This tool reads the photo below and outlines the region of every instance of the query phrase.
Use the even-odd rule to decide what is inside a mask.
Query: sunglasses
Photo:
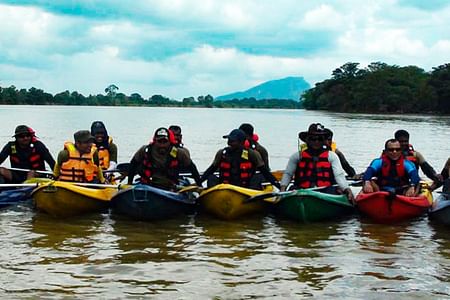
[[[321,136],[311,136],[307,139],[310,141],[324,141],[324,138]]]
[[[22,138],[28,138],[32,136],[29,134],[20,134],[15,137]]]
[[[392,152],[400,152],[401,150],[401,148],[388,148],[387,151]]]

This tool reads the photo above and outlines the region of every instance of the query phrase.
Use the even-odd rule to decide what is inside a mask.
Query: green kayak
[[[288,193],[284,193],[279,197],[279,201],[275,205],[275,210],[276,214],[305,223],[319,221],[334,219],[340,217],[354,213],[354,206],[350,203],[345,195],[338,195],[330,194],[304,189],[300,189]]]

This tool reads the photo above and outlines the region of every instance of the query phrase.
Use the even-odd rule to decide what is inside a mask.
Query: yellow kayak
[[[56,217],[64,217],[99,211],[108,207],[113,196],[117,193],[118,189],[111,187],[101,188],[82,187],[70,182],[52,181],[47,183],[39,185],[32,193],[33,200],[36,208],[49,214]]]
[[[257,201],[246,202],[245,200],[253,196],[269,192],[274,188],[270,185],[263,190],[256,190],[250,189],[228,184],[220,184],[202,191],[198,199],[199,203],[203,210],[216,216],[222,219],[229,220],[238,218],[245,215],[264,211],[266,207],[266,202],[261,200]]]

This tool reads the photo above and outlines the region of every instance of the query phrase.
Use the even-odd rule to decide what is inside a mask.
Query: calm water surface
[[[148,298],[177,299],[298,298],[303,297],[361,299],[393,298],[398,299],[450,299],[450,230],[429,223],[426,217],[393,226],[373,224],[367,220],[354,217],[335,222],[304,225],[267,216],[226,222],[199,215],[161,222],[137,222],[106,214],[98,214],[64,220],[53,219],[26,206],[0,211],[0,295],[4,298]],[[289,157],[297,148],[297,134],[313,122],[319,122],[333,129],[337,144],[357,171],[363,171],[370,161],[379,155],[386,139],[392,136],[395,130],[402,128],[411,132],[411,142],[439,172],[450,153],[450,117],[399,115],[390,116],[312,112],[300,110],[261,110],[89,107],[52,107],[0,106],[0,145],[9,141],[16,125],[23,123],[32,126],[54,155],[61,149],[65,140],[72,140],[73,131],[89,128],[93,120],[103,120],[119,147],[119,162],[127,162],[140,146],[147,143],[158,126],[182,125],[184,141],[201,172],[210,164],[216,151],[226,145],[222,136],[243,122],[253,123],[262,143],[269,150],[271,169],[283,169]]]

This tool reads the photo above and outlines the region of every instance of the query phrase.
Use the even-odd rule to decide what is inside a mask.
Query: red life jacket
[[[232,157],[230,154],[230,148],[225,148],[222,153],[222,156],[219,167],[219,177],[222,183],[230,184],[234,184],[239,186],[246,187],[249,185],[249,182],[255,171],[252,163],[249,159],[249,151],[246,149],[242,149],[241,155],[239,157],[239,176],[238,178],[239,182],[235,182],[236,178],[231,178],[232,161]]]
[[[144,156],[142,173],[140,174],[141,178],[141,183],[148,184],[152,183],[152,177],[154,173],[154,165],[152,161],[151,153],[152,149],[152,144],[146,147]],[[179,163],[177,157],[178,149],[174,146],[172,146],[170,151],[168,155],[167,165],[166,166],[168,178],[174,183],[177,183],[179,174]]]
[[[30,145],[31,149],[32,149],[26,161],[21,160],[17,152],[17,150],[15,142],[11,142],[10,145],[11,152],[10,155],[10,159],[11,167],[16,168],[22,168],[36,170],[45,170],[45,164],[41,156],[37,151],[35,146],[32,142]]]
[[[307,150],[303,150],[305,151],[301,151],[301,158],[297,166],[294,183],[295,188],[327,187],[332,185],[335,183],[334,176],[331,164],[328,159],[329,155],[329,151],[328,150],[321,152],[318,156],[314,156]]]
[[[416,155],[415,156],[415,151],[412,145],[410,144],[409,143],[408,150],[403,152],[404,158],[414,163],[417,169],[419,168],[419,167]]]
[[[382,186],[390,186],[394,187],[408,184],[408,179],[405,175],[404,158],[402,155],[395,163],[395,167],[390,159],[384,153],[381,158],[382,159],[381,178],[378,179],[378,183]]]

